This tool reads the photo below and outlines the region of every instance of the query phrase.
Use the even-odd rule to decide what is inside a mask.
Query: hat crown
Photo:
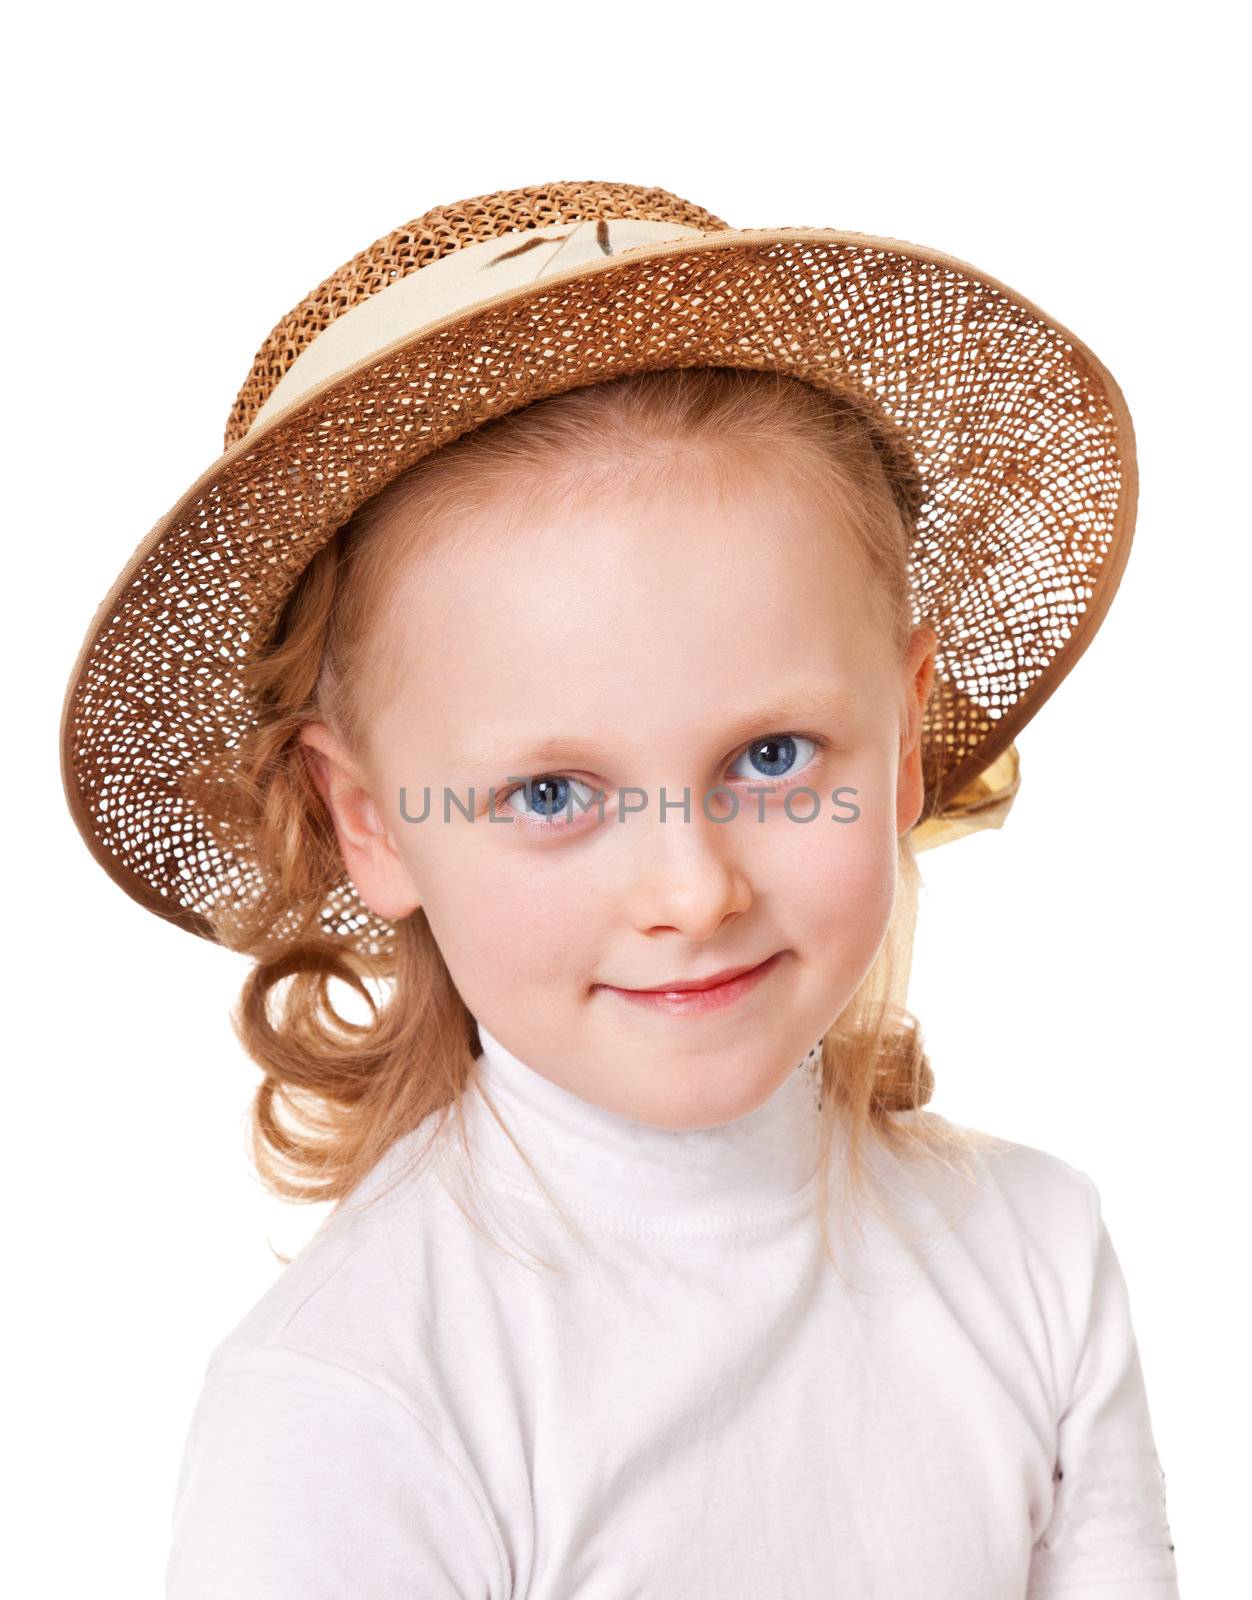
[[[586,223],[633,221],[666,225],[672,233],[725,231],[730,225],[703,208],[662,188],[590,180],[546,184],[499,191],[434,208],[377,239],[324,279],[276,324],[258,351],[227,419],[223,445],[227,450],[254,427],[264,407],[270,413],[279,407],[270,403],[283,379],[316,339],[349,311],[413,274],[460,251],[519,232]]]

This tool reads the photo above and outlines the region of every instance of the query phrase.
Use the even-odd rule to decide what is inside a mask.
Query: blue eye
[[[513,817],[541,830],[574,825],[586,811],[596,809],[602,820],[604,797],[601,793],[598,808],[595,797],[599,791],[563,773],[548,773],[526,781],[504,794],[499,803],[508,807]],[[805,771],[824,742],[800,736],[777,734],[762,737],[751,744],[732,766],[731,773],[746,779],[781,780],[778,785],[785,788],[792,777]],[[752,771],[739,771],[744,760],[752,763]]]
[[[530,780],[511,791],[504,798],[504,802],[514,814],[526,821],[543,825],[572,822],[582,811],[591,808],[594,791],[561,774],[551,774]],[[525,803],[525,809],[513,803],[519,796]],[[582,798],[574,791],[583,790]]]
[[[801,770],[811,761],[816,748],[814,740],[782,734],[766,736],[753,742],[735,764],[736,769],[745,759],[751,761],[754,770],[741,776],[764,778],[785,778],[794,771]],[[798,761],[798,746],[809,746],[809,755]]]

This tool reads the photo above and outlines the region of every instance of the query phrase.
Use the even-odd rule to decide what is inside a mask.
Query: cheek
[[[893,805],[869,803],[867,786],[852,801],[862,812],[851,821],[834,820],[848,816],[848,803],[833,804],[827,791],[816,819],[803,824],[780,820],[770,892],[776,897],[781,924],[793,927],[797,938],[805,940],[811,953],[823,953],[842,968],[858,972],[867,968],[887,931],[895,898],[898,854]]]
[[[501,846],[498,836],[487,836],[487,825],[480,817],[472,823],[443,828],[441,840],[423,841],[407,854],[430,926],[459,991],[473,1010],[475,994],[569,982],[589,956],[586,934],[587,894],[586,873],[556,862],[556,854]]]

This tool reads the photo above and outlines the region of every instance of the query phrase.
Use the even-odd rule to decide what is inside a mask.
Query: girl
[[[829,230],[735,230],[663,191],[574,183],[479,197],[397,229],[312,293],[263,348],[232,415],[226,452],[145,542],[95,619],[66,697],[64,770],[74,812],[104,864],[155,911],[254,958],[236,1026],[263,1075],[254,1106],[255,1159],[277,1193],[334,1203],[319,1232],[212,1354],[181,1462],[167,1580],[171,1600],[700,1596],[1177,1597],[1163,1488],[1124,1283],[1091,1180],[1052,1155],[957,1126],[925,1109],[934,1082],[905,997],[920,846],[1003,817],[1017,782],[1012,738],[1084,647],[1115,589],[1134,517],[1134,443],[1118,387],[1086,348],[1010,290],[933,251]],[[357,994],[355,1018],[336,1008],[332,977]]]

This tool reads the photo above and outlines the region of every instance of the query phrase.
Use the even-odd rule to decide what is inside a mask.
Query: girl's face
[[[653,490],[621,503],[545,515],[498,540],[486,514],[441,561],[420,563],[386,625],[398,628],[398,689],[377,712],[364,765],[353,761],[322,724],[309,724],[305,740],[329,759],[314,762],[353,882],[376,913],[397,919],[421,905],[465,1004],[510,1051],[567,1090],[620,1115],[673,1129],[720,1125],[762,1104],[844,1007],[869,969],[887,929],[895,893],[897,837],[921,812],[920,724],[933,666],[934,633],[917,629],[903,665],[893,657],[864,576],[841,535],[786,485],[746,477],[722,503]],[[770,961],[767,970],[716,1005],[631,999],[625,991],[655,990]]]

